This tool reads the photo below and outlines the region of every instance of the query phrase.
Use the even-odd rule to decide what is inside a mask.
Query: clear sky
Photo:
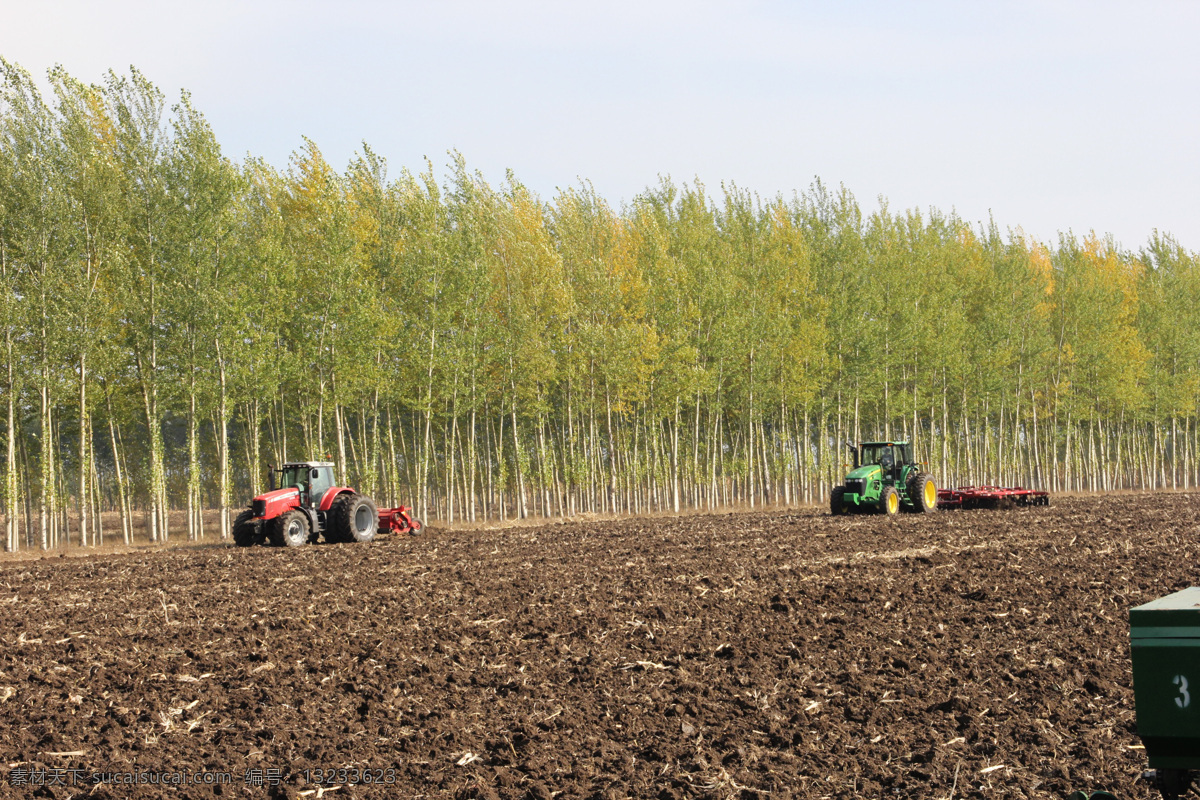
[[[388,160],[390,171],[421,170],[427,157],[441,174],[452,148],[496,184],[508,169],[545,199],[584,178],[618,207],[664,175],[713,187],[727,180],[766,196],[806,189],[815,178],[850,189],[868,211],[884,196],[893,210],[936,207],[974,222],[993,217],[998,224],[1052,242],[1059,231],[1111,233],[1126,248],[1139,249],[1155,229],[1174,234],[1188,249],[1200,250],[1200,3],[1181,0],[1042,2],[759,2],[452,0],[417,2],[358,0],[209,0],[202,2],[123,0],[0,0],[0,55],[39,75],[58,62],[78,79],[100,83],[106,70],[136,66],[172,98],[187,88],[232,158],[253,154],[283,168],[306,135],[341,169],[364,141]]]

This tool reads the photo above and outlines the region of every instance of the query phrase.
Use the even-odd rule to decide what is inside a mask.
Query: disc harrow
[[[1049,493],[1045,491],[1028,489],[1021,487],[969,486],[938,490],[938,509],[957,509],[1000,508],[1012,506],[1049,506]]]

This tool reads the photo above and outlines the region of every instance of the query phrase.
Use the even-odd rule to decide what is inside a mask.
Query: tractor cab
[[[326,492],[335,485],[333,474],[333,464],[328,462],[300,462],[285,464],[272,472],[272,481],[277,489],[295,488],[299,490],[301,504],[309,508],[319,505]]]
[[[912,464],[911,449],[911,443],[872,442],[862,444],[861,451],[861,466],[874,465],[879,466],[885,480],[889,479],[893,481],[901,480],[904,468]]]

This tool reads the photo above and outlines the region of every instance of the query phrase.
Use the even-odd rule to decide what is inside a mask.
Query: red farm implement
[[[380,509],[378,513],[378,529],[380,533],[411,534],[416,535],[423,529],[423,523],[411,514],[412,508],[404,506],[392,509]]]
[[[989,486],[969,487],[938,490],[938,509],[949,509],[1006,508],[1014,505],[1021,506],[1049,505],[1049,494],[1045,491],[1026,489],[1022,487],[1008,488]]]

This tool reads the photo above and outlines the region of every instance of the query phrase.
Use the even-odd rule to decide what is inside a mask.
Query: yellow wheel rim
[[[936,486],[932,480],[928,480],[925,484],[924,491],[925,504],[927,508],[931,508],[936,504],[937,494]]]
[[[888,513],[891,514],[895,514],[899,508],[899,496],[894,493],[888,495],[887,503]]]

